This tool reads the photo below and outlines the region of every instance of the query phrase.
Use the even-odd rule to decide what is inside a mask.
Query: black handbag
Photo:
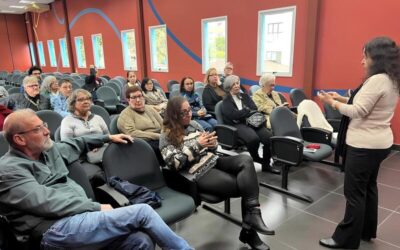
[[[253,128],[258,128],[266,125],[266,118],[264,114],[258,111],[252,111],[248,117],[246,119],[246,125],[247,125]]]

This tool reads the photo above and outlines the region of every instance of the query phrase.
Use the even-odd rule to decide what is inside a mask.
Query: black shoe
[[[243,227],[246,229],[253,229],[260,233],[267,235],[274,235],[275,231],[274,230],[270,230],[265,224],[262,218],[260,209],[255,207],[247,210],[244,217],[243,222]]]
[[[280,175],[281,173],[282,172],[278,169],[276,167],[265,164],[262,164],[262,171],[265,172],[271,172],[269,173]]]
[[[328,248],[332,248],[336,249],[337,248],[341,248],[344,246],[339,245],[336,241],[331,238],[327,238],[325,239],[320,239],[319,244],[323,246]]]
[[[252,229],[248,230],[246,229],[242,229],[240,233],[239,240],[244,243],[249,245],[252,249],[261,250],[268,250],[270,249],[269,246],[264,243],[259,237],[256,231]]]

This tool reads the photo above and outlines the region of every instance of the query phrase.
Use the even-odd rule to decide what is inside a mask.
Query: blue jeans
[[[138,204],[114,209],[109,211],[88,212],[67,217],[57,221],[51,228],[44,233],[41,244],[43,249],[99,249],[103,248],[116,249],[155,249],[153,240],[163,249],[192,249],[184,239],[178,236],[170,229],[156,212],[148,204]]]
[[[211,132],[213,131],[216,124],[217,124],[217,120],[216,120],[213,118],[210,118],[206,119],[193,119],[197,122],[202,126],[205,131]]]

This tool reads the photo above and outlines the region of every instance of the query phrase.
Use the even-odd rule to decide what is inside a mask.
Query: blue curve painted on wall
[[[88,14],[92,13],[97,14],[103,18],[111,27],[114,31],[119,40],[121,40],[120,32],[112,21],[104,12],[99,9],[95,8],[88,8],[79,12],[72,20],[69,25],[69,27],[70,31],[72,28],[78,20],[78,19],[87,14]]]
[[[61,24],[61,25],[65,23],[65,19],[66,18],[62,19],[59,17],[58,16],[55,9],[54,3],[51,5],[52,11],[55,17],[59,24]]]
[[[175,36],[171,30],[167,27],[167,33],[174,42],[195,61],[200,64],[202,64],[202,59],[199,57],[188,48]],[[152,11],[155,16],[160,24],[166,24],[158,13],[152,1],[153,0],[148,0],[148,4],[149,4]]]

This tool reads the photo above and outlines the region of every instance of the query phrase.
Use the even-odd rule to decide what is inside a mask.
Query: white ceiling
[[[32,4],[41,7],[42,3],[46,5],[51,3],[55,1],[53,0],[0,0],[0,13],[11,14],[22,14],[27,12],[32,8]],[[17,6],[15,7],[9,7],[11,6]],[[20,6],[19,7],[19,8],[16,7]]]

